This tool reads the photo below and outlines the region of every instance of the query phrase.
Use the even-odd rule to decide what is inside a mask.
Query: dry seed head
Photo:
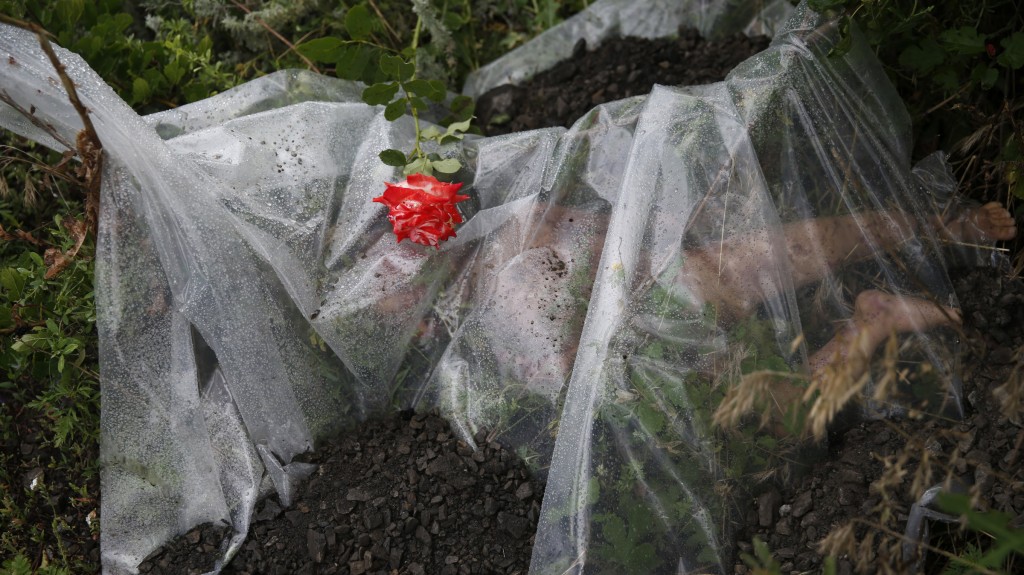
[[[32,178],[26,176],[23,197],[23,202],[25,206],[30,208],[35,206],[39,197],[38,190]]]
[[[734,428],[745,415],[758,410],[762,417],[762,425],[767,423],[774,407],[778,407],[785,413],[785,407],[780,405],[776,399],[773,390],[777,383],[786,379],[792,379],[795,374],[765,370],[755,372],[742,376],[738,384],[731,386],[716,410],[713,417],[713,425],[724,428]]]
[[[1020,427],[1024,413],[1024,346],[1020,346],[1015,353],[1015,365],[1007,379],[1003,384],[993,389],[992,394],[1000,403],[1001,414]]]
[[[911,496],[918,500],[928,488],[932,487],[932,480],[933,474],[931,452],[923,447],[919,450],[920,456],[920,460],[914,473],[911,488]],[[910,446],[906,447],[909,451]]]
[[[827,427],[839,412],[844,407],[865,388],[870,379],[867,368],[870,358],[867,342],[867,334],[862,331],[849,341],[846,350],[837,350],[824,369],[814,377],[804,395],[804,402],[813,401],[807,420],[807,425],[813,436],[819,439],[824,437]]]
[[[839,557],[844,555],[855,556],[857,552],[857,543],[853,523],[851,522],[834,528],[827,536],[818,543],[817,547],[820,554],[827,556]]]
[[[896,385],[901,378],[897,372],[898,346],[898,340],[894,331],[888,339],[886,343],[882,360],[882,364],[884,369],[883,375],[879,378],[875,386],[873,397],[874,401],[883,402],[895,395]]]
[[[875,538],[876,534],[874,530],[869,530],[865,535],[853,555],[856,559],[856,570],[862,573],[871,572],[872,566],[876,566],[875,555]]]

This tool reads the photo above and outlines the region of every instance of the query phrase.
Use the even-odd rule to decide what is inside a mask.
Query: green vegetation
[[[886,68],[910,112],[914,123],[915,157],[920,158],[935,150],[949,151],[962,189],[979,201],[999,200],[1011,205],[1024,199],[1024,129],[1020,119],[1024,101],[1020,99],[1024,61],[1024,18],[1015,0],[920,2],[913,0],[810,0],[811,7],[822,11],[837,10],[845,14],[844,29],[848,35],[851,21],[862,31]],[[1024,257],[1017,257],[1017,271],[1024,269]],[[1013,252],[1021,254],[1019,238]]]

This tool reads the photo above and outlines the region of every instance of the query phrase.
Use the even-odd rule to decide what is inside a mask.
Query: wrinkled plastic
[[[515,448],[548,479],[530,573],[726,573],[735,496],[752,477],[770,471],[776,440],[768,431],[736,438],[711,428],[711,415],[720,397],[750,370],[801,373],[812,353],[849,319],[857,293],[875,288],[956,306],[936,221],[956,187],[941,157],[910,169],[907,115],[876,60],[858,39],[844,56],[827,56],[837,37],[835,26],[802,7],[766,51],[743,63],[721,84],[686,88],[658,87],[649,95],[598,106],[573,126],[468,140],[439,152],[462,159],[466,222],[440,251],[394,240],[382,206],[371,202],[396,175],[376,157],[384,148],[409,148],[414,132],[410,118],[385,122],[382,110],[359,103],[359,86],[302,72],[280,72],[189,106],[140,119],[74,54],[58,51],[91,113],[106,154],[97,260],[97,296],[102,388],[102,548],[105,573],[133,573],[144,556],[176,534],[207,521],[230,524],[235,532],[223,549],[228,558],[242,545],[257,498],[275,490],[286,503],[310,467],[293,461],[337,430],[388,409],[439,407],[470,445],[481,429]],[[3,125],[43,142],[72,141],[81,125],[32,34],[6,27],[0,30],[0,65],[4,95],[43,122],[30,124],[5,105],[0,111]],[[825,236],[810,245],[787,246],[787,225],[834,215],[862,227],[877,216],[890,223],[893,240],[862,242],[867,255],[852,265],[824,261]],[[935,331],[901,335],[911,364],[946,382],[957,371],[955,347]],[[721,294],[740,287],[749,299],[727,315]],[[871,415],[899,411],[901,403],[868,403]]]

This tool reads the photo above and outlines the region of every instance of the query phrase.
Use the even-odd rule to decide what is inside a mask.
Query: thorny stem
[[[410,108],[414,123],[415,135],[415,142],[412,156],[416,158],[423,158],[424,154],[420,146],[421,140],[421,132],[417,109],[413,104],[411,94],[403,87],[406,100]],[[418,46],[419,38],[422,27],[422,18],[417,14],[417,22],[414,31],[411,46],[413,57],[413,65],[416,66],[416,53]],[[415,70],[411,79],[412,80],[416,79],[416,74]]]

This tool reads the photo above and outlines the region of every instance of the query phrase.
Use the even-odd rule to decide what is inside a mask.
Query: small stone
[[[324,558],[324,552],[327,542],[326,538],[321,532],[314,530],[307,530],[307,551],[311,560],[315,563],[321,563]]]
[[[525,518],[503,512],[499,512],[497,518],[498,528],[503,531],[514,537],[521,537],[529,527],[529,523]]]
[[[779,492],[773,489],[761,494],[757,499],[758,513],[758,519],[760,527],[770,527],[774,520],[774,510],[778,507],[780,498]]]
[[[784,536],[788,536],[792,534],[792,529],[790,521],[790,518],[787,517],[779,520],[775,525],[775,532],[780,535]]]
[[[300,526],[305,520],[305,514],[301,511],[296,509],[291,511],[285,512],[285,516],[290,523],[294,526]]]
[[[350,488],[346,495],[346,499],[350,501],[356,501],[363,502],[368,501],[372,498],[370,494],[364,490],[355,486],[354,488]]]
[[[515,496],[521,501],[525,500],[533,496],[533,490],[532,486],[530,482],[524,482],[516,489]]]
[[[268,498],[265,502],[262,508],[255,516],[255,521],[266,521],[273,520],[281,514],[282,509],[273,498]]]
[[[797,518],[802,517],[812,509],[813,505],[812,493],[809,491],[804,491],[798,495],[792,504],[792,515]]]
[[[859,485],[865,485],[865,478],[862,472],[852,469],[843,469],[838,475],[840,482],[845,483]]]

